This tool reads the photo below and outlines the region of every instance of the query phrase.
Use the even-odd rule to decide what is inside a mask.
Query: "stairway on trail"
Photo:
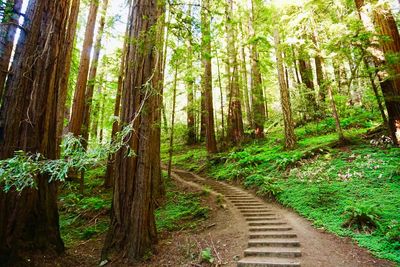
[[[234,186],[221,182],[202,178],[192,173],[181,171],[174,171],[178,176],[187,181],[209,187],[214,191],[224,196],[242,215],[248,223],[248,247],[244,252],[244,258],[237,263],[237,267],[289,267],[300,266],[300,260],[301,254],[300,243],[297,239],[297,235],[278,212],[262,200],[243,190]]]

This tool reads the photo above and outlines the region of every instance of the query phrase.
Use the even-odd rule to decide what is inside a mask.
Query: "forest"
[[[217,266],[259,267],[274,266],[400,266],[400,1],[390,0],[39,0],[0,0],[0,267],[107,266]]]

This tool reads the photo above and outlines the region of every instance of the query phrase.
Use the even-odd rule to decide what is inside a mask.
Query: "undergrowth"
[[[254,189],[261,195],[275,199],[282,204],[292,208],[313,222],[316,227],[325,229],[340,236],[348,236],[357,241],[360,246],[368,248],[374,255],[400,263],[400,169],[399,164],[400,150],[395,148],[381,148],[370,145],[368,140],[362,139],[368,127],[374,126],[367,114],[361,114],[366,120],[352,119],[344,120],[345,136],[352,142],[346,147],[337,147],[337,135],[331,130],[335,126],[328,119],[317,124],[309,124],[297,129],[298,145],[293,151],[286,151],[282,146],[283,140],[280,127],[271,130],[265,141],[254,141],[207,159],[205,148],[195,147],[180,150],[177,146],[178,153],[174,158],[174,166],[194,170],[199,169],[198,165],[207,164],[206,172],[217,180],[240,181],[245,187]]]
[[[159,232],[166,231],[184,230],[185,229],[195,228],[199,222],[203,221],[208,218],[209,208],[202,205],[201,201],[201,197],[204,193],[203,192],[193,193],[182,192],[171,182],[167,180],[167,187],[166,204],[155,212],[157,229]]]

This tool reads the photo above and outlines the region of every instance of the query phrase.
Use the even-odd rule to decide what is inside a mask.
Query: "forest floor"
[[[153,255],[148,255],[146,259],[141,263],[130,265],[120,262],[111,262],[106,266],[128,266],[149,267],[168,266],[172,267],[217,266],[236,266],[236,262],[243,256],[243,252],[247,246],[247,224],[242,216],[232,205],[219,195],[215,194],[208,186],[185,182],[180,172],[173,180],[167,183],[169,191],[165,205],[157,211],[156,215],[159,232],[159,242]],[[340,238],[315,227],[308,221],[301,217],[291,210],[270,202],[269,205],[273,205],[291,225],[297,234],[302,247],[302,266],[347,266],[351,267],[394,266],[392,262],[376,259],[365,249],[359,247],[349,238]],[[35,266],[66,266],[89,267],[98,265],[105,234],[103,225],[108,219],[108,206],[102,206],[101,200],[90,200],[97,203],[97,213],[93,213],[78,224],[75,235],[68,226],[62,230],[68,247],[65,256],[54,258],[37,258],[31,260],[36,262]],[[91,188],[107,199],[110,193],[101,191],[98,186]],[[93,228],[92,222],[96,225],[98,232],[87,230]],[[67,206],[65,196],[62,200],[62,207]],[[83,205],[86,209],[92,204],[78,205],[81,209]],[[187,210],[180,206],[186,206]],[[77,218],[74,223],[81,219]]]
[[[194,187],[174,180],[167,181],[168,192],[166,201],[162,207],[156,211],[157,226],[159,233],[159,241],[153,254],[146,255],[143,262],[132,265],[117,261],[111,261],[105,266],[122,266],[155,267],[168,266],[172,267],[183,266],[213,266],[217,264],[227,266],[235,266],[247,245],[245,231],[247,225],[238,213],[229,209],[223,201],[206,188]],[[76,193],[61,194],[60,202],[62,235],[67,247],[66,253],[59,257],[37,256],[29,259],[29,266],[48,267],[60,266],[64,267],[90,267],[99,266],[99,261],[108,223],[109,211],[110,192],[101,188],[101,177],[96,175],[101,174],[101,170],[94,170],[89,176],[85,197],[81,197]],[[214,265],[209,262],[213,261]]]

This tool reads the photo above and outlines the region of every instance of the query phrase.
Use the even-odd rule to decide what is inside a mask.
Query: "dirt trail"
[[[364,267],[395,266],[392,262],[376,259],[366,250],[358,247],[349,239],[343,239],[316,229],[306,220],[295,213],[275,203],[268,202],[241,188],[213,180],[203,178],[190,172],[174,170],[174,178],[195,187],[207,187],[223,196],[228,200],[227,204],[233,215],[232,219],[238,228],[247,228],[241,233],[247,233],[248,248],[244,250],[241,260],[237,262],[237,267],[254,267],[277,266],[284,267],[289,266]]]

